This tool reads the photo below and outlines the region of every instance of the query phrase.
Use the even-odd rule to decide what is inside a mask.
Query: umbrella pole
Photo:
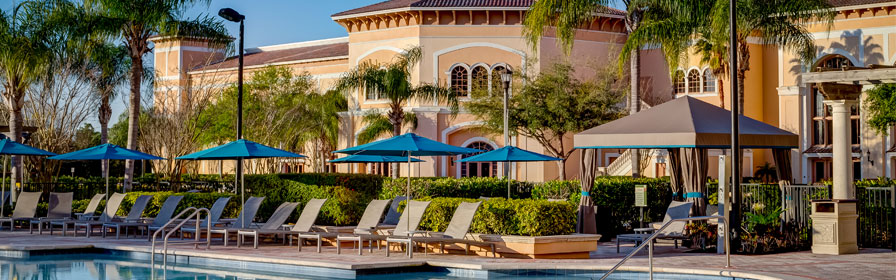
[[[407,231],[409,234],[410,230],[410,207],[411,197],[410,193],[411,183],[411,171],[412,173],[411,164],[411,153],[409,150],[408,155],[408,166],[407,187],[407,203],[406,210],[408,222],[407,223]]]
[[[3,161],[3,175],[2,188],[0,188],[0,199],[3,199],[5,196],[6,181],[7,163],[7,158],[8,157],[4,156]],[[4,210],[6,201],[4,201],[6,200],[0,201],[0,217],[5,217],[3,210]]]
[[[511,184],[509,176],[509,166],[510,166],[509,162],[505,162],[504,165],[505,169],[504,171],[505,175],[505,179],[507,182],[507,195],[508,201],[511,197]]]
[[[105,195],[106,204],[104,208],[104,212],[106,212],[108,211],[109,201],[108,202],[109,196],[109,172],[105,172],[104,176],[105,178],[105,183],[106,191],[104,197]],[[113,218],[115,214],[116,213],[112,213]]]
[[[244,195],[245,191],[244,178],[242,172],[242,163],[243,165],[242,159],[238,159],[237,162],[237,175],[240,181],[240,186],[241,192],[240,194],[243,207],[245,207],[245,200]],[[245,220],[245,215],[240,215],[241,219],[240,223],[242,227],[246,227]]]

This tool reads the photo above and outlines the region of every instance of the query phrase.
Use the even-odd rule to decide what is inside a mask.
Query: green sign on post
[[[647,189],[647,185],[635,185],[635,201],[634,203],[636,207],[647,207],[647,194],[646,196]]]

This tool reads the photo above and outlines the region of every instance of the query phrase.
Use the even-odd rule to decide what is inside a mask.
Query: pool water
[[[0,280],[43,279],[89,279],[105,280],[148,279],[201,279],[205,280],[228,279],[344,279],[348,278],[392,280],[401,279],[539,279],[598,279],[603,274],[599,271],[575,270],[528,270],[482,271],[458,270],[434,267],[425,267],[409,268],[410,272],[392,271],[373,271],[361,272],[355,277],[337,273],[329,274],[305,275],[293,273],[277,273],[276,269],[264,270],[256,270],[202,266],[198,265],[170,264],[164,268],[157,262],[154,268],[148,261],[130,259],[112,254],[89,253],[85,254],[72,254],[32,256],[26,259],[0,258]],[[658,274],[653,275],[655,279],[703,279],[707,280],[726,279],[735,279],[727,277],[678,274]],[[647,273],[620,271],[613,275],[610,279],[647,279]]]

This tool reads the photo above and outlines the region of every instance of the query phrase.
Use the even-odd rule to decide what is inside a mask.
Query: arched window
[[[468,78],[468,74],[467,69],[461,66],[455,66],[451,71],[451,87],[458,96],[464,97],[468,96],[468,85],[469,87]]]
[[[477,66],[472,69],[471,74],[471,91],[475,92],[483,90],[488,90],[488,80],[489,78],[488,71],[485,67],[481,66]]]
[[[844,66],[853,66],[850,60],[843,56],[839,55],[833,55],[824,58],[817,63],[815,67],[830,68],[841,68]]]
[[[497,164],[490,162],[472,162],[470,163],[461,163],[461,171],[460,173],[461,177],[495,177],[497,174]],[[474,142],[466,146],[468,148],[478,149],[484,152],[490,151],[494,149],[489,143],[481,142]],[[479,153],[471,154],[460,156],[464,158],[483,153]]]
[[[703,75],[703,92],[712,93],[716,92],[716,78],[710,69],[705,69]]]
[[[677,94],[682,94],[686,93],[686,85],[684,71],[680,70],[677,70],[674,75],[673,78],[674,93]]]
[[[503,83],[501,75],[507,71],[507,68],[503,66],[497,66],[492,69],[491,78],[491,93],[503,93],[504,88],[503,87]]]
[[[688,93],[696,93],[700,91],[701,84],[699,71],[695,70],[697,69],[693,69],[688,72],[687,81],[688,79],[687,85],[688,83]]]

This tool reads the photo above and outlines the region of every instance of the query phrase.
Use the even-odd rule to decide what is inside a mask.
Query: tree
[[[865,106],[865,110],[869,116],[867,122],[869,126],[882,135],[886,135],[888,129],[892,128],[896,123],[896,84],[882,84],[876,86],[870,90],[866,91]]]
[[[573,1],[551,0],[540,0],[531,6],[524,22],[524,32],[530,46],[536,47],[547,27],[552,27],[556,29],[559,42],[568,56],[575,39],[576,30],[595,19],[601,13],[606,13],[607,7],[610,1],[604,0],[577,0]],[[640,111],[641,98],[640,85],[640,50],[635,50],[620,56],[619,63],[629,62],[630,68],[630,92],[628,101],[630,114],[634,114]],[[632,32],[638,29],[642,18],[647,10],[642,0],[621,0],[626,8],[625,23],[628,31]],[[632,177],[640,177],[640,160],[632,160]],[[633,159],[641,158],[637,149],[631,149]]]
[[[306,101],[303,102],[305,110],[297,117],[308,118],[310,125],[306,130],[308,134],[308,138],[312,143],[313,150],[312,161],[312,166],[315,172],[325,172],[326,161],[332,157],[332,151],[336,150],[338,141],[339,121],[339,117],[338,113],[348,110],[348,105],[346,97],[338,91],[328,91],[326,94],[320,94],[312,93],[305,96]]]
[[[127,49],[122,46],[118,46],[103,42],[99,44],[91,44],[93,49],[89,56],[85,73],[86,78],[90,82],[99,101],[99,105],[97,109],[97,117],[100,127],[100,144],[108,143],[109,135],[108,130],[108,126],[112,116],[111,102],[117,94],[116,88],[125,83],[128,77],[127,73],[130,68],[130,64]],[[109,160],[103,160],[101,169],[104,176],[107,175]]]
[[[567,146],[562,139],[572,134],[617,119],[625,114],[624,109],[618,105],[625,99],[625,83],[617,78],[615,64],[598,70],[593,78],[583,81],[576,79],[571,65],[558,63],[534,77],[523,77],[525,82],[520,90],[512,96],[508,104],[509,110],[509,131],[531,138],[539,142],[551,155],[563,159],[558,163],[560,179],[565,179],[564,167],[568,158],[574,150]],[[485,129],[497,133],[503,130],[503,95],[473,94],[473,100],[466,105],[470,112],[486,122]]]
[[[220,20],[204,15],[191,19],[185,19],[179,18],[186,10],[198,3],[203,3],[207,4],[211,1],[193,0],[156,0],[152,1],[138,0],[85,0],[85,5],[94,17],[98,31],[121,39],[127,49],[131,63],[129,72],[130,82],[128,139],[127,148],[136,150],[139,130],[139,114],[141,110],[141,86],[144,79],[143,56],[151,51],[149,39],[153,36],[192,38],[198,38],[211,45],[223,45],[231,40]],[[125,179],[125,189],[130,189],[133,173],[134,162],[130,160],[126,162]]]
[[[0,76],[3,86],[3,99],[9,115],[10,138],[14,141],[22,143],[22,131],[24,121],[22,111],[25,104],[26,91],[46,73],[54,58],[54,41],[49,39],[52,34],[60,29],[59,21],[54,20],[52,13],[56,11],[55,3],[48,1],[26,1],[17,5],[10,11],[0,11]],[[22,178],[22,162],[20,157],[14,156],[12,160],[13,168],[10,181],[13,186]]]
[[[385,115],[388,120],[388,125],[374,117],[365,117],[365,120],[378,122],[371,122],[370,130],[361,132],[367,140],[374,139],[387,129],[391,128],[392,136],[397,136],[401,134],[401,129],[407,120],[417,119],[405,113],[403,107],[412,101],[423,102],[430,102],[435,101],[448,106],[453,114],[457,114],[458,106],[457,95],[449,88],[434,84],[427,84],[413,85],[411,79],[413,70],[420,61],[422,54],[422,47],[411,47],[406,49],[391,63],[382,64],[363,62],[343,75],[337,82],[334,88],[338,91],[348,94],[349,91],[358,91],[377,92],[381,98],[387,99],[389,103],[389,108]],[[398,163],[394,163],[392,167],[392,177],[399,177]]]
[[[623,54],[639,50],[642,45],[649,44],[660,45],[672,73],[683,60],[687,58],[689,51],[708,52],[702,55],[714,59],[725,59],[724,54],[728,53],[729,30],[729,1],[682,0],[678,1],[644,0],[646,5],[650,7],[651,15],[645,17],[640,28],[631,33],[623,49]],[[737,6],[737,29],[735,40],[738,53],[738,68],[733,70],[737,76],[739,86],[732,91],[738,96],[739,114],[743,114],[744,106],[744,83],[745,73],[750,69],[749,58],[748,38],[757,38],[760,44],[776,45],[787,51],[796,53],[804,63],[811,61],[817,52],[814,39],[805,26],[818,22],[832,24],[835,12],[826,0],[798,0],[794,1],[782,0],[767,1],[763,0],[739,0]],[[705,45],[692,49],[691,42],[702,38]],[[719,64],[720,69],[727,66]]]

